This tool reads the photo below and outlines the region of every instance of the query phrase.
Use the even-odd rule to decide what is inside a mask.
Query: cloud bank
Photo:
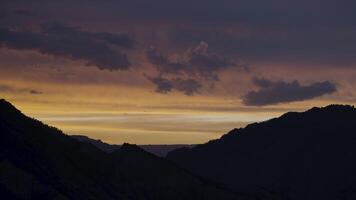
[[[260,89],[256,91],[251,91],[246,94],[243,98],[243,104],[251,106],[262,106],[299,101],[307,100],[322,96],[326,94],[330,94],[337,91],[336,85],[328,81],[320,82],[316,82],[312,84],[304,86],[300,85],[299,81],[295,80],[291,82],[277,81],[272,81],[264,79],[255,78],[253,81]]]
[[[121,49],[116,49],[119,48],[128,49],[133,47],[134,41],[131,37],[125,34],[115,34],[104,32],[93,33],[81,30],[79,27],[72,27],[55,23],[42,26],[42,30],[39,32],[24,30],[14,30],[7,28],[0,28],[0,45],[8,48],[20,50],[34,50],[44,54],[68,58],[74,60],[84,60],[88,66],[96,66],[100,69],[113,70],[125,70],[129,68],[130,63],[125,53],[123,53]]]

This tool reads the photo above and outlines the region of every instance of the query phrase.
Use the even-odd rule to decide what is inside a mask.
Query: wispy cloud
[[[0,92],[15,93],[29,93],[34,95],[38,95],[44,93],[42,92],[37,90],[26,88],[19,88],[13,87],[9,85],[4,84],[0,84]]]

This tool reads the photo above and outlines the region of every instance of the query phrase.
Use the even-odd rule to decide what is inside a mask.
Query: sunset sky
[[[59,1],[49,0],[1,0],[0,8],[0,97],[10,101],[26,114],[61,129],[68,134],[80,134],[111,143],[162,144],[191,144],[202,143],[217,138],[233,128],[242,127],[249,123],[269,119],[288,111],[300,111],[316,106],[324,106],[330,104],[356,104],[356,1],[336,0],[193,0],[132,0],[128,1],[116,0],[63,0]]]

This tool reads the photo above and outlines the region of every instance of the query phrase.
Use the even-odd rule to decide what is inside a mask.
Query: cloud
[[[11,87],[7,85],[0,84],[0,92],[10,92],[14,91],[14,88]]]
[[[36,95],[43,94],[43,92],[37,90],[33,90],[33,89],[28,92],[31,94]]]
[[[184,75],[188,77],[195,78],[202,78],[208,80],[218,80],[218,73],[221,71],[230,67],[242,67],[238,62],[231,58],[226,57],[215,53],[209,52],[209,44],[203,41],[195,47],[189,49],[181,55],[176,55],[175,59],[170,58],[159,51],[156,47],[152,47],[146,51],[146,56],[149,62],[154,65],[159,73],[163,74]]]
[[[233,59],[225,57],[221,55],[214,53],[208,52],[209,48],[208,43],[202,41],[199,45],[187,51],[187,59],[190,66],[193,66],[194,71],[193,73],[197,74],[204,77],[217,80],[218,78],[218,72],[232,66],[239,66]]]
[[[25,88],[17,88],[4,84],[0,84],[0,92],[11,93],[29,93],[34,95],[38,95],[43,93],[42,92],[37,90]]]
[[[188,96],[191,96],[197,93],[199,93],[199,89],[201,88],[201,84],[197,81],[193,79],[187,79],[175,78],[171,79],[163,78],[162,76],[152,77],[145,75],[146,78],[151,82],[156,85],[156,92],[166,94],[173,91],[174,90],[181,92]]]
[[[187,67],[185,63],[177,61],[173,61],[171,60],[160,52],[156,47],[152,46],[146,52],[146,56],[148,60],[151,64],[155,65],[156,69],[162,74],[169,73],[174,73],[179,74],[185,71],[186,71]]]
[[[147,76],[145,77],[157,86],[156,92],[163,93],[168,93],[174,89],[183,93],[189,96],[199,93],[199,90],[202,86],[202,81],[207,81],[214,82],[219,80],[219,73],[226,69],[233,67],[246,68],[246,66],[241,64],[234,59],[217,54],[209,51],[209,44],[203,41],[198,45],[188,49],[180,55],[176,54],[172,56],[165,55],[155,47],[150,47],[146,52],[146,57],[149,62],[154,65],[159,75],[156,77],[151,77]]]
[[[185,95],[189,96],[193,95],[197,93],[199,93],[199,89],[201,88],[201,84],[197,81],[193,79],[183,79],[177,78],[172,80],[174,81],[173,82],[176,90],[183,92]]]
[[[6,28],[0,28],[0,45],[19,50],[35,50],[43,54],[58,56],[72,59],[73,60],[85,60],[87,65],[96,66],[100,69],[115,70],[125,70],[129,68],[130,63],[126,55],[120,50],[118,48],[128,49],[133,47],[134,41],[132,38],[124,34],[115,34],[104,32],[93,33],[81,30],[79,27],[71,27],[56,23],[43,26],[40,32],[23,31],[19,30],[13,30]]]
[[[243,98],[243,104],[251,106],[261,106],[300,101],[306,100],[314,98],[319,97],[326,94],[330,94],[337,91],[336,85],[328,81],[320,82],[316,82],[312,84],[304,86],[300,85],[299,81],[295,80],[291,82],[277,81],[272,81],[265,79],[256,78],[252,81],[260,88],[258,91],[251,91],[246,94]]]
[[[144,76],[151,82],[156,85],[156,92],[165,94],[172,91],[173,87],[174,87],[170,80],[167,79],[162,77],[151,77],[147,75]]]

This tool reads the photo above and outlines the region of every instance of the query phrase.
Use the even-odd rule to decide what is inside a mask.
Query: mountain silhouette
[[[303,113],[293,112],[287,113],[278,118],[259,123],[250,124],[244,128],[234,129],[219,139],[191,148],[181,148],[168,153],[167,158],[197,174],[223,184],[237,192],[242,192],[256,195],[263,199],[303,200],[356,199],[356,110],[353,106],[341,105],[332,105],[322,108],[313,108]]]
[[[57,129],[46,125],[39,121],[26,116],[5,100],[0,100],[0,199],[113,199],[132,200],[201,199],[220,199],[224,200],[247,199],[251,198],[233,193],[190,173],[171,162],[147,152],[135,145],[125,144],[111,153],[106,153],[88,142],[80,142]]]
[[[171,145],[138,145],[138,146],[146,151],[156,155],[157,156],[161,157],[165,157],[167,154],[169,152],[179,148],[190,148],[194,146],[195,145],[187,145],[181,144],[173,145],[175,144]],[[121,146],[122,145],[113,144],[109,144],[104,142],[100,140],[96,140],[83,135],[72,135],[70,136],[82,142],[88,142],[94,145],[100,149],[106,152],[110,153],[120,148]]]

